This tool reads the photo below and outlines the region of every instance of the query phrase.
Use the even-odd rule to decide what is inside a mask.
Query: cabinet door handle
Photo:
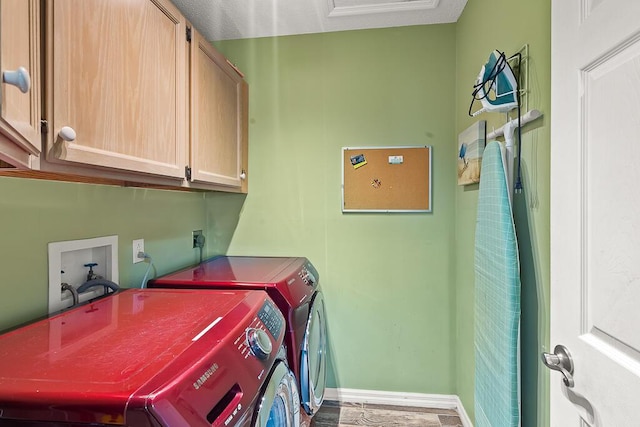
[[[244,171],[243,169],[240,175],[240,178],[241,180],[245,180],[247,176],[246,173],[245,169]]]
[[[63,140],[69,142],[74,141],[76,138],[76,133],[74,129],[70,127],[66,126],[64,128],[63,126],[59,132],[59,137]]]
[[[31,82],[29,72],[24,67],[20,67],[16,70],[12,71],[2,71],[2,79],[3,83],[6,83],[17,87],[22,93],[26,93],[30,90]]]

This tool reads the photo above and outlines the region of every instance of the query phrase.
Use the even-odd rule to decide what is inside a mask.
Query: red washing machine
[[[299,399],[295,379],[285,363],[282,345],[285,333],[285,320],[265,291],[211,291],[132,289],[122,291],[17,329],[0,336],[0,426],[62,427],[99,426],[158,427],[297,426],[300,421]]]
[[[323,297],[318,286],[318,274],[315,268],[305,257],[239,257],[219,256],[206,261],[197,266],[179,271],[149,282],[148,286],[158,288],[223,289],[258,289],[265,290],[281,310],[286,320],[287,330],[285,340],[289,364],[298,380],[304,422],[308,422],[323,403],[326,378],[326,360],[327,340],[325,307]]]

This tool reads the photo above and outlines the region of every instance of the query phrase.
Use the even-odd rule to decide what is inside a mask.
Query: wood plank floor
[[[440,409],[363,404],[359,403],[342,403],[331,401],[325,401],[321,408],[312,421],[311,427],[347,427],[358,426],[381,427],[462,427],[462,423],[456,411],[449,409]]]

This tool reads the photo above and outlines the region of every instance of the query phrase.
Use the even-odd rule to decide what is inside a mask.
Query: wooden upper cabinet
[[[0,70],[2,74],[0,116],[0,159],[19,168],[30,168],[33,157],[39,155],[41,149],[40,114],[40,86],[40,0],[0,0]],[[15,84],[9,83],[15,79]]]
[[[248,107],[248,86],[239,71],[229,63],[225,57],[219,52],[193,28],[190,55],[191,92],[190,131],[191,151],[190,149],[191,181],[195,183],[217,184],[232,191],[247,192]]]
[[[157,176],[184,179],[186,161],[187,131],[187,95],[186,66],[187,56],[186,25],[184,17],[168,0],[130,0],[124,1],[102,0],[47,0],[47,77],[46,102],[49,131],[46,160],[59,164],[99,166],[113,170],[128,171]],[[62,127],[71,127],[77,137],[72,141],[64,141],[59,134]]]

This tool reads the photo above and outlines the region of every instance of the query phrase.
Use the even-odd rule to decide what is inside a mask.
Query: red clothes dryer
[[[326,361],[327,341],[326,318],[324,300],[319,287],[317,271],[307,258],[299,257],[249,257],[219,256],[206,261],[194,267],[185,269],[149,282],[148,286],[158,288],[221,289],[244,289],[265,290],[278,306],[286,319],[287,331],[285,339],[289,364],[298,381],[303,414],[307,415],[303,421],[308,422],[323,403],[326,378]]]
[[[0,426],[77,427],[81,426],[184,427],[241,426],[298,425],[300,413],[295,379],[283,359],[282,343],[285,333],[285,320],[265,291],[210,291],[131,289],[114,294],[19,328],[0,336]]]

